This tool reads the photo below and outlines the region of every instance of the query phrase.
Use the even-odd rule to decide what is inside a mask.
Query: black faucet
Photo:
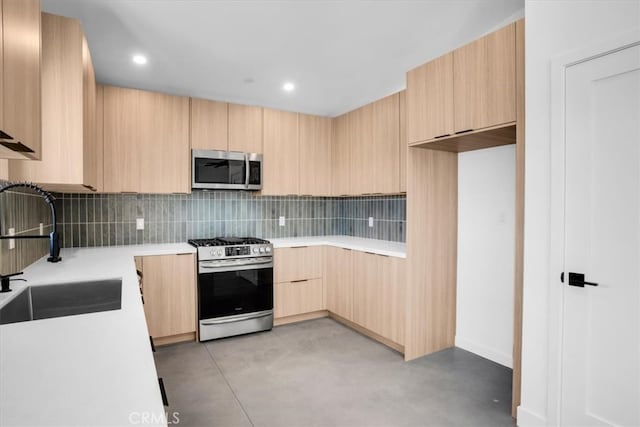
[[[59,236],[57,232],[56,213],[54,202],[55,198],[48,192],[33,183],[22,182],[24,183],[10,183],[0,188],[0,193],[16,187],[22,187],[33,190],[43,198],[50,208],[51,214],[52,231],[47,238],[47,236],[30,235],[22,236],[6,236],[0,235],[0,239],[28,239],[49,238],[49,245],[50,255],[47,260],[48,261],[54,263],[61,261],[60,252]]]
[[[1,283],[0,293],[2,293],[11,292],[10,285],[10,281],[20,280],[23,281],[27,281],[24,279],[11,279],[11,277],[24,274],[22,273],[24,272],[19,272],[15,273],[6,275],[0,275],[0,279]]]

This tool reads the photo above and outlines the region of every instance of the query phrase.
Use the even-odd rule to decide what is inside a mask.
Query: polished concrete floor
[[[276,328],[268,332],[208,342],[203,344],[194,342],[158,348],[155,354],[159,374],[164,380],[170,406],[168,412],[179,412],[180,426],[469,426],[514,426],[510,416],[511,370],[463,350],[455,348],[405,363],[400,354],[330,319],[326,318]]]

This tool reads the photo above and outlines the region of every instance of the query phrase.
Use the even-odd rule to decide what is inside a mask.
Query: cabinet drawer
[[[322,246],[313,246],[311,247],[283,248],[279,248],[274,251],[274,283],[290,282],[298,280],[322,278]]]
[[[279,283],[274,284],[274,306],[275,318],[279,318],[322,310],[324,309],[323,298],[323,279],[311,279],[298,281]]]

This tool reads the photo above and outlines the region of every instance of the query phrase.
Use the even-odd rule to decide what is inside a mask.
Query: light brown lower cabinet
[[[150,335],[156,344],[160,344],[194,339],[196,330],[196,270],[194,253],[175,255],[147,256],[141,257],[142,261],[144,310]]]
[[[405,268],[404,259],[362,252],[354,252],[353,257],[353,322],[387,339],[399,344],[404,344],[405,309]]]
[[[323,281],[321,277],[316,279],[306,279],[290,282],[276,283],[274,286],[274,315],[275,319],[291,316],[314,312],[324,310],[324,298]]]
[[[326,246],[325,249],[325,262],[324,275],[326,291],[326,306],[327,310],[340,316],[350,321],[353,321],[353,283],[352,260],[352,250]]]
[[[405,341],[405,305],[406,270],[405,259],[328,246],[318,247],[278,248],[275,253],[274,318],[279,319],[288,318],[275,323],[279,324],[319,317],[327,312],[357,330],[401,351]],[[290,316],[308,315],[295,318]]]

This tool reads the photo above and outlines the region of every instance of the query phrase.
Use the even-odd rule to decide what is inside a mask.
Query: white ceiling
[[[406,71],[524,15],[524,0],[382,0],[374,1],[262,0],[42,0],[43,11],[75,17],[83,23],[99,82],[116,85],[330,116],[338,115],[404,88]],[[130,59],[135,52],[148,55],[149,63],[143,67],[134,65]],[[295,82],[296,91],[285,94],[281,85],[288,80]]]

